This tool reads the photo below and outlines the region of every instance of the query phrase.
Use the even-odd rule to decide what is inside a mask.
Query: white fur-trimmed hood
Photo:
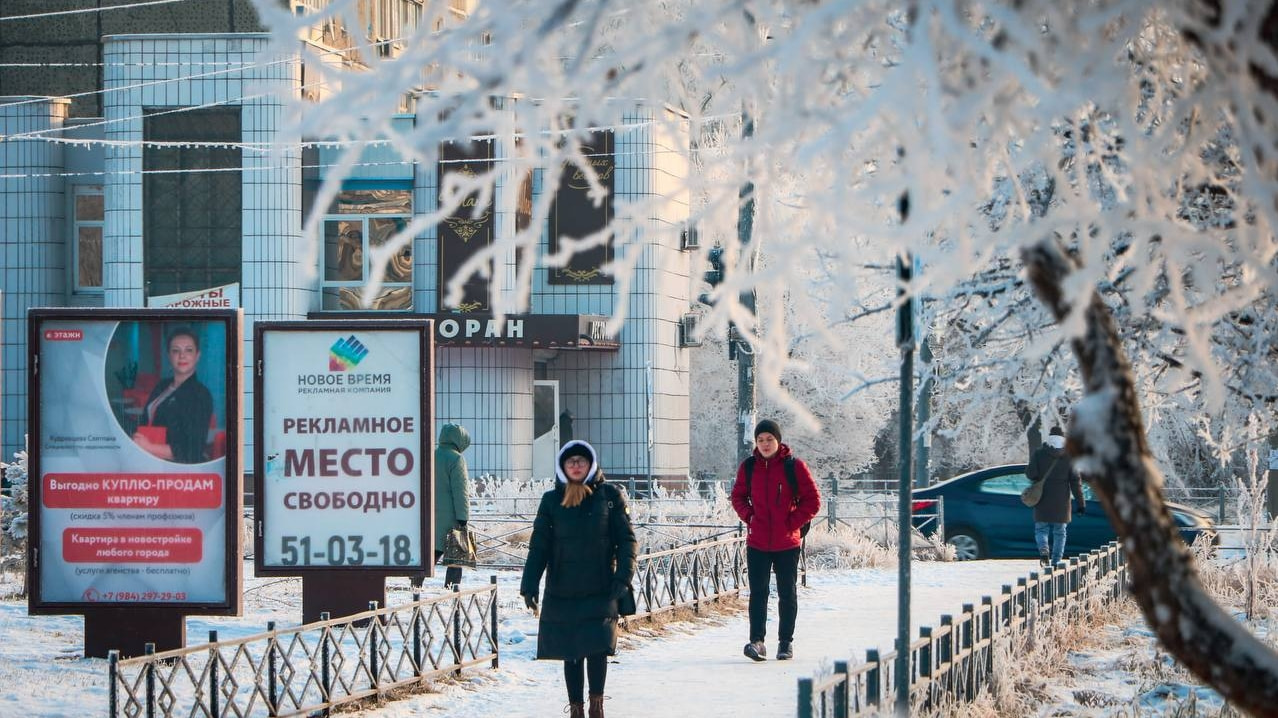
[[[591,460],[590,468],[583,483],[589,485],[595,482],[599,469],[597,452],[590,444],[582,440],[573,440],[566,443],[559,451],[556,457],[555,473],[557,481],[561,484],[567,484],[568,480],[562,469],[562,460],[567,450],[574,447],[582,447],[589,453]]]

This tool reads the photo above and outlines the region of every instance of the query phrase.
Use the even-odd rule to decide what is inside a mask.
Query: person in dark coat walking
[[[520,588],[527,608],[540,613],[537,659],[563,660],[571,718],[586,718],[583,696],[584,682],[589,680],[589,718],[602,718],[608,656],[615,655],[618,632],[618,599],[630,588],[636,566],[637,546],[624,491],[605,481],[595,449],[585,441],[575,440],[564,445],[558,454],[555,487],[543,495],[536,516]],[[538,601],[538,589],[543,573],[547,574],[543,601]]]
[[[747,569],[749,585],[749,641],[744,648],[744,655],[756,661],[767,660],[765,643],[769,585],[772,572],[776,573],[779,613],[777,660],[787,660],[793,657],[793,642],[797,613],[797,588],[798,566],[802,540],[801,528],[816,515],[820,507],[820,495],[809,469],[802,460],[794,459],[794,472],[798,490],[796,495],[787,476],[786,461],[792,456],[790,446],[781,443],[781,431],[777,422],[765,418],[756,425],[752,475],[747,476],[747,459],[739,466],[731,494],[733,508],[747,528]]]
[[[1053,427],[1043,445],[1034,452],[1026,471],[1027,476],[1032,482],[1044,481],[1041,499],[1033,506],[1035,538],[1042,565],[1053,565],[1063,559],[1068,524],[1072,521],[1071,506],[1071,492],[1077,501],[1077,511],[1081,514],[1085,513],[1086,506],[1080,478],[1065,451],[1065,436],[1060,427]]]

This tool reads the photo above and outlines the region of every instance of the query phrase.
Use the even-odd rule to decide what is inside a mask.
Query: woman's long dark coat
[[[543,571],[546,575],[546,585],[541,604],[537,659],[577,659],[600,654],[614,655],[616,651],[618,610],[617,601],[621,587],[629,586],[634,576],[637,546],[624,493],[621,489],[605,482],[601,476],[591,482],[592,494],[575,508],[562,507],[563,487],[559,485],[544,494],[539,505],[521,584],[521,594],[536,596]]]
[[[145,421],[147,414],[143,414],[143,423],[166,428],[166,441],[172,453],[174,462],[190,464],[208,461],[206,447],[213,412],[212,397],[208,390],[193,373],[167,397],[156,409],[153,420]],[[156,384],[143,407],[147,407],[173,383],[173,376]]]

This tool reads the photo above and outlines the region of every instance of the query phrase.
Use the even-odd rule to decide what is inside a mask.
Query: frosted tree
[[[0,475],[4,476],[5,490],[0,497],[0,572],[6,573],[15,572],[25,575],[28,530],[29,496],[27,451],[15,452],[13,463],[0,462]],[[26,594],[25,585],[22,593]]]
[[[308,57],[308,81],[325,86],[320,110],[297,114],[303,135],[350,141],[352,163],[361,141],[390,136],[404,156],[433,163],[443,142],[488,135],[505,149],[486,176],[450,178],[439,211],[416,218],[399,243],[437,222],[474,191],[487,203],[495,180],[516,181],[534,168],[550,188],[567,166],[593,177],[581,142],[590,129],[679,121],[694,130],[687,195],[703,237],[726,248],[729,270],[703,325],[720,334],[732,322],[756,351],[761,389],[774,405],[814,425],[818,418],[782,387],[782,377],[808,370],[793,349],[796,336],[846,359],[848,375],[882,376],[872,354],[845,351],[838,332],[868,295],[859,269],[908,253],[922,262],[922,275],[908,286],[937,326],[947,401],[964,404],[973,421],[999,402],[1049,419],[1071,409],[1070,447],[1089,473],[1131,555],[1134,593],[1166,648],[1237,705],[1259,715],[1278,711],[1278,666],[1275,657],[1207,600],[1163,505],[1149,432],[1188,432],[1228,449],[1255,427],[1274,424],[1278,154],[1278,4],[1267,2],[1177,2],[1010,0],[1006,3],[698,0],[513,0],[478,4],[464,21],[449,22],[446,3],[429,3],[422,25],[393,60],[366,48],[367,72]],[[619,297],[645,242],[644,224],[654,206],[618,205],[613,226],[547,255],[538,248],[552,192],[535,202],[528,229],[502,238],[460,270],[491,275],[496,311],[519,311],[535,266],[561,266],[572,252],[612,240]],[[309,22],[262,0],[259,7],[286,52]],[[440,118],[396,135],[388,121],[411,92],[419,117]],[[332,6],[348,28],[363,27],[354,1]],[[737,300],[748,289],[759,295],[759,320]],[[509,255],[522,258],[514,277],[495,271]],[[315,203],[326,207],[337,186],[330,181]],[[745,206],[751,229],[739,229]]]

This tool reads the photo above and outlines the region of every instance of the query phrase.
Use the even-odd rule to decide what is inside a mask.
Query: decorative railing
[[[218,641],[217,631],[210,631],[209,644],[123,659],[113,652],[110,658],[109,716],[132,718],[308,715],[486,662],[498,667],[497,589],[495,576],[488,587],[459,591],[399,606],[278,630],[270,623],[266,633],[229,641]],[[627,621],[653,617],[679,608],[699,611],[704,603],[738,595],[745,582],[745,538],[735,536],[642,555],[637,560],[635,586],[637,613]]]
[[[745,537],[739,536],[692,544],[678,548],[645,554],[638,557],[634,586],[638,611],[634,618],[647,617],[682,608],[689,608],[699,612],[702,603],[737,595],[744,585],[745,565]]]
[[[1120,597],[1126,581],[1126,559],[1116,543],[1106,547],[1072,559],[1063,568],[1050,568],[1044,573],[1033,572],[1017,581],[1016,586],[1004,585],[1000,597],[983,596],[979,607],[966,603],[957,619],[948,615],[941,616],[939,628],[921,627],[919,638],[910,643],[909,713],[925,712],[940,705],[970,702],[987,690],[994,675],[996,647],[1011,643],[1045,617],[1077,615],[1096,599],[1106,603]],[[847,661],[834,661],[832,674],[798,680],[798,718],[840,718],[890,711],[896,702],[895,651],[868,650],[865,663],[851,667]]]
[[[489,587],[463,590],[402,605],[328,620],[277,631],[271,622],[266,633],[222,642],[211,630],[209,644],[121,659],[114,650],[109,657],[109,716],[130,718],[252,716],[284,716],[307,715],[483,663],[498,667],[496,576]]]

